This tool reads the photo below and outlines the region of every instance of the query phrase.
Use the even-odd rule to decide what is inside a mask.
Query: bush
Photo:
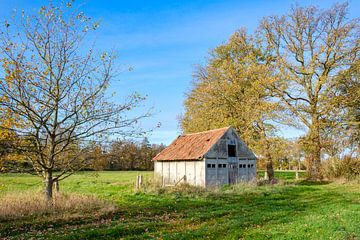
[[[325,162],[323,167],[326,178],[327,177],[330,179],[340,178],[344,178],[347,180],[352,180],[360,178],[360,159],[356,158],[344,157],[344,158],[340,160],[341,159],[332,158]]]

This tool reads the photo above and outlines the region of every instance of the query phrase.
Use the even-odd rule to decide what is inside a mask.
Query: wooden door
[[[238,164],[234,163],[229,163],[228,172],[229,180],[229,184],[235,184],[237,182],[238,172]]]

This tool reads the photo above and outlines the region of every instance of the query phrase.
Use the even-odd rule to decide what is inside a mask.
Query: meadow
[[[55,217],[51,213],[43,216],[29,216],[15,220],[11,219],[0,219],[0,238],[5,239],[164,239],[360,239],[360,183],[322,182],[310,182],[303,180],[294,181],[294,172],[277,172],[276,177],[283,180],[278,184],[261,186],[242,184],[207,190],[193,187],[181,187],[173,189],[161,189],[136,192],[134,186],[136,175],[141,174],[147,179],[151,179],[153,172],[132,172],[81,172],[72,176],[60,184],[60,192],[79,194],[95,197],[115,207],[109,212],[94,214],[84,212],[68,218],[60,213]],[[41,178],[25,174],[0,174],[0,199],[12,194],[17,194],[41,191]]]

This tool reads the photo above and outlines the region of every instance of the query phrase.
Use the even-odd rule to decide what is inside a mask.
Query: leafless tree
[[[74,10],[69,2],[59,7],[52,5],[42,7],[37,15],[29,15],[22,11],[20,16],[15,15],[11,21],[4,23],[0,38],[1,60],[5,75],[0,81],[0,93],[7,101],[1,101],[0,106],[7,109],[16,117],[18,124],[10,129],[23,139],[23,144],[18,146],[31,162],[36,173],[45,180],[45,200],[52,200],[53,184],[64,179],[87,164],[81,157],[87,141],[100,139],[113,135],[123,135],[136,134],[140,132],[137,123],[140,119],[149,116],[149,113],[138,115],[129,112],[140,105],[144,98],[136,93],[130,95],[120,104],[114,103],[112,95],[107,90],[111,81],[114,77],[114,59],[113,54],[103,53],[96,54],[93,43],[86,52],[84,48],[88,43],[87,38],[89,32],[96,29],[99,25],[82,13]]]

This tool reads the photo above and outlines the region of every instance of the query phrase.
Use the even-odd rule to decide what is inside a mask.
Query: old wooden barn
[[[227,127],[203,132],[181,135],[176,139],[165,149],[153,158],[155,174],[162,179],[164,185],[174,185],[185,182],[197,186],[207,186],[231,184],[241,181],[250,181],[256,178],[256,157],[253,152],[249,149],[232,127]]]

